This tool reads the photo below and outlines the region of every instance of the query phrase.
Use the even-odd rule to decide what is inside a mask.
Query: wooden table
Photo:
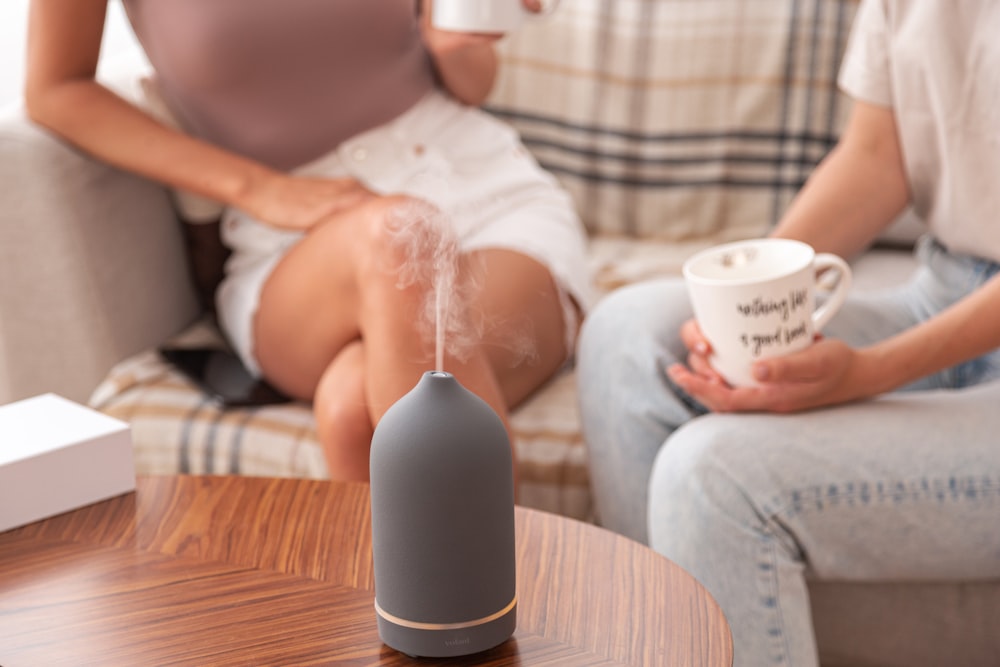
[[[687,572],[641,545],[594,526],[542,512],[517,507],[518,628],[511,639],[493,650],[460,659],[414,661],[381,644],[375,622],[368,485],[301,480],[236,477],[140,477],[136,492],[0,534],[0,663],[3,667],[221,665],[559,665],[732,665],[732,648],[728,626],[717,604]]]

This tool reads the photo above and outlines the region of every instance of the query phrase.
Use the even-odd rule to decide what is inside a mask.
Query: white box
[[[128,424],[51,393],[0,406],[0,532],[135,490],[135,480],[130,429]]]

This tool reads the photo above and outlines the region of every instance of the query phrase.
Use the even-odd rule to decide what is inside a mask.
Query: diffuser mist
[[[374,431],[371,450],[372,539],[375,582],[375,605],[379,636],[386,645],[411,656],[444,657],[471,654],[497,646],[513,634],[516,623],[516,599],[514,501],[511,448],[503,423],[490,406],[465,388],[448,372],[428,371],[416,386],[385,413]]]

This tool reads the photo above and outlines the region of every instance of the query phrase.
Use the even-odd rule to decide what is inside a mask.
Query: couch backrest
[[[590,232],[675,240],[698,238],[726,239],[760,235],[776,221],[815,165],[832,147],[845,120],[849,102],[835,85],[857,0],[563,0],[551,16],[530,23],[501,42],[502,71],[487,108],[516,126],[530,150],[571,192]]]

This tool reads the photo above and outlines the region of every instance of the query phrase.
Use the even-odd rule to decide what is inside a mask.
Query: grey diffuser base
[[[376,608],[379,634],[386,645],[406,655],[439,658],[477,653],[498,646],[514,632],[516,621],[516,556],[512,449],[502,420],[485,401],[462,386],[450,373],[428,370],[414,388],[390,407],[376,426],[372,439],[370,470],[372,545]]]
[[[377,621],[379,634],[384,643],[394,649],[412,657],[454,657],[487,650],[503,643],[514,633],[516,626],[516,605],[503,615],[481,624],[457,629],[446,629],[438,630],[407,627],[388,620],[377,614]]]

